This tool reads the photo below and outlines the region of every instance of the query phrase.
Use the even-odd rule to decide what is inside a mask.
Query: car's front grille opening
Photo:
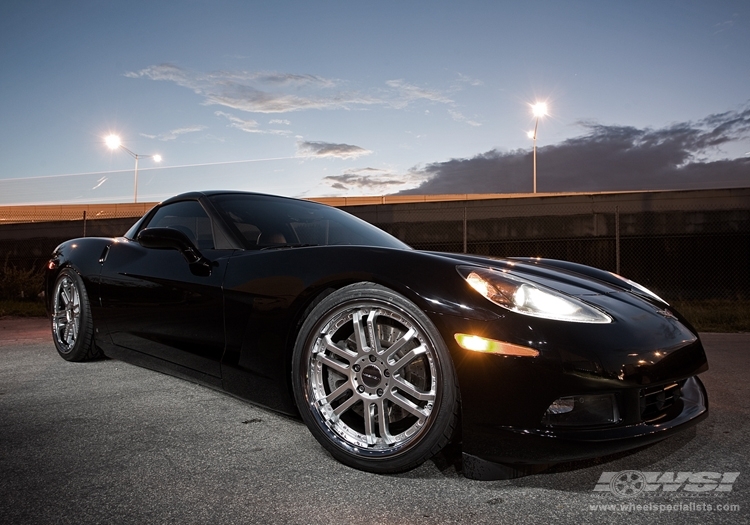
[[[640,394],[640,411],[641,421],[648,422],[655,422],[666,417],[669,411],[681,398],[681,388],[685,381],[680,381],[658,386],[650,387],[641,389]]]

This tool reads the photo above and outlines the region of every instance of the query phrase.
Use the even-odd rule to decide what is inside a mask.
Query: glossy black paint
[[[106,354],[211,385],[288,414],[296,414],[291,388],[291,354],[298,330],[311,306],[333,290],[364,280],[383,285],[407,297],[431,318],[448,346],[458,378],[462,402],[462,450],[472,456],[503,462],[545,463],[584,458],[625,450],[658,440],[707,416],[707,395],[696,375],[708,369],[705,355],[696,331],[672,308],[640,292],[611,273],[571,263],[533,259],[492,259],[474,256],[417,251],[404,248],[342,245],[284,248],[269,250],[252,249],[215,207],[217,192],[187,194],[168,200],[150,212],[123,237],[115,239],[91,238],[70,240],[56,249],[47,273],[47,298],[59,269],[70,266],[82,276],[91,302],[96,342]],[[513,313],[489,302],[469,287],[455,268],[461,264],[505,269],[544,285],[578,297],[608,312],[614,320],[609,324],[583,324],[540,319]],[[598,429],[553,429],[541,424],[546,408],[558,397],[613,392],[622,418],[618,424]],[[191,255],[191,242],[146,227],[160,207],[184,201],[198,201],[212,221],[215,245]],[[684,381],[684,397],[658,421],[642,421],[639,406],[643,388]],[[453,338],[458,332],[478,335],[539,350],[539,357],[498,356],[463,350]]]

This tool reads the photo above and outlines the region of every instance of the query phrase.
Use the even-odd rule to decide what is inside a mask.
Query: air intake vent
[[[678,402],[681,396],[681,388],[685,381],[681,381],[659,386],[645,388],[640,390],[640,412],[641,420],[645,422],[654,422],[666,416],[670,408]]]

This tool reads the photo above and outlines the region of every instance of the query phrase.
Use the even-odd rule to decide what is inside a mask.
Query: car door
[[[104,259],[100,281],[100,292],[103,319],[114,345],[147,354],[160,359],[214,377],[221,377],[220,364],[225,344],[222,282],[229,258],[233,250],[215,250],[213,223],[198,200],[187,200],[167,204],[157,209],[147,222],[146,227],[173,228],[184,232],[211,264],[210,271],[196,271],[195,265],[190,265],[177,249],[144,248],[136,240],[121,238],[111,245]]]

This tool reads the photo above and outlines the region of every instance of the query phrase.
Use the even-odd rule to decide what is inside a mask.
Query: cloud
[[[402,108],[415,101],[420,99],[449,104],[454,103],[451,99],[437,91],[419,87],[408,83],[401,79],[387,81],[386,85],[396,90],[399,95],[390,103],[395,107]]]
[[[302,86],[312,85],[329,88],[335,87],[337,83],[335,80],[313,75],[305,75],[282,73],[272,73],[268,74],[260,74],[254,77],[260,81],[271,84],[288,85],[299,87]]]
[[[291,122],[289,120],[283,119],[272,119],[269,121],[269,125],[270,124],[291,125]]]
[[[347,109],[352,106],[385,103],[376,97],[355,92],[329,92],[339,85],[339,81],[318,76],[281,73],[234,71],[219,71],[208,73],[203,73],[190,70],[171,64],[161,64],[148,67],[136,72],[129,72],[124,75],[130,78],[146,78],[157,81],[168,81],[189,89],[204,98],[203,103],[209,105],[221,105],[242,111],[262,113],[281,113],[312,109]]]
[[[283,113],[314,109],[350,109],[374,105],[401,108],[420,100],[451,104],[452,100],[438,91],[416,86],[401,80],[390,80],[386,82],[387,89],[372,89],[370,93],[342,89],[345,81],[313,75],[276,72],[219,71],[206,73],[194,71],[169,63],[150,66],[141,70],[125,73],[126,77],[171,82],[191,90],[203,98],[203,105],[219,105],[238,110],[257,113]]]
[[[207,105],[217,104],[248,112],[269,113],[282,113],[310,109],[343,108],[353,101],[334,100],[317,97],[304,97],[293,95],[267,92],[259,90],[251,86],[231,83],[226,83],[212,91],[205,92]]]
[[[397,191],[405,186],[414,186],[425,179],[422,174],[411,172],[402,174],[385,169],[366,167],[367,168],[350,169],[346,170],[339,175],[335,175],[324,177],[323,182],[331,186],[331,188],[359,194],[375,193],[380,195]]]
[[[230,125],[235,128],[250,132],[257,132],[260,130],[257,130],[258,122],[252,119],[246,120],[240,118],[228,113],[220,111],[216,111],[213,113],[217,116],[225,117],[230,121]]]
[[[291,134],[291,130],[281,129],[262,129],[258,128],[259,124],[258,122],[252,119],[243,119],[232,114],[220,111],[214,111],[216,116],[224,117],[230,121],[230,127],[231,127],[250,133],[282,135],[287,135]]]
[[[476,79],[460,73],[458,73],[458,81],[464,83],[468,84],[472,86],[480,86],[484,84],[481,80]]]
[[[216,104],[244,111],[264,113],[281,113],[306,109],[321,109],[335,107],[344,107],[348,104],[363,104],[368,103],[367,99],[360,99],[355,96],[347,97],[343,95],[333,96],[324,96],[314,93],[307,96],[284,92],[284,88],[310,88],[314,90],[332,88],[338,83],[334,80],[312,75],[300,75],[296,74],[236,71],[220,71],[208,73],[195,72],[172,64],[161,64],[148,67],[139,71],[126,73],[125,76],[132,78],[146,78],[158,81],[168,81],[187,88],[204,97],[204,103],[209,105]],[[276,91],[263,90],[263,86],[273,87]]]
[[[194,126],[189,126],[172,130],[167,132],[156,135],[141,133],[141,136],[152,139],[157,139],[163,141],[169,141],[174,140],[180,135],[197,132],[207,128],[203,125],[192,125]]]
[[[455,110],[449,109],[448,112],[454,121],[465,123],[472,126],[477,127],[481,126],[482,124],[476,121],[474,121],[465,116],[461,113]]]
[[[719,34],[719,33],[733,29],[735,25],[735,21],[736,21],[738,17],[738,13],[734,13],[731,19],[718,23],[714,24],[713,29],[714,27],[714,35]]]
[[[750,138],[750,105],[742,109],[711,115],[699,121],[677,123],[658,129],[599,124],[595,122],[579,122],[585,133],[557,144],[542,147],[537,150],[537,190],[543,192],[662,189],[679,189],[738,186],[750,184],[750,157],[717,160],[721,155],[721,146]],[[528,149],[506,152],[493,150],[468,158],[432,163],[414,170],[426,179],[419,187],[402,192],[415,194],[532,192],[532,153]]]
[[[325,142],[320,142],[298,141],[297,146],[297,156],[304,157],[324,158],[329,157],[347,159],[352,159],[371,154],[372,151],[354,145],[329,143]]]

